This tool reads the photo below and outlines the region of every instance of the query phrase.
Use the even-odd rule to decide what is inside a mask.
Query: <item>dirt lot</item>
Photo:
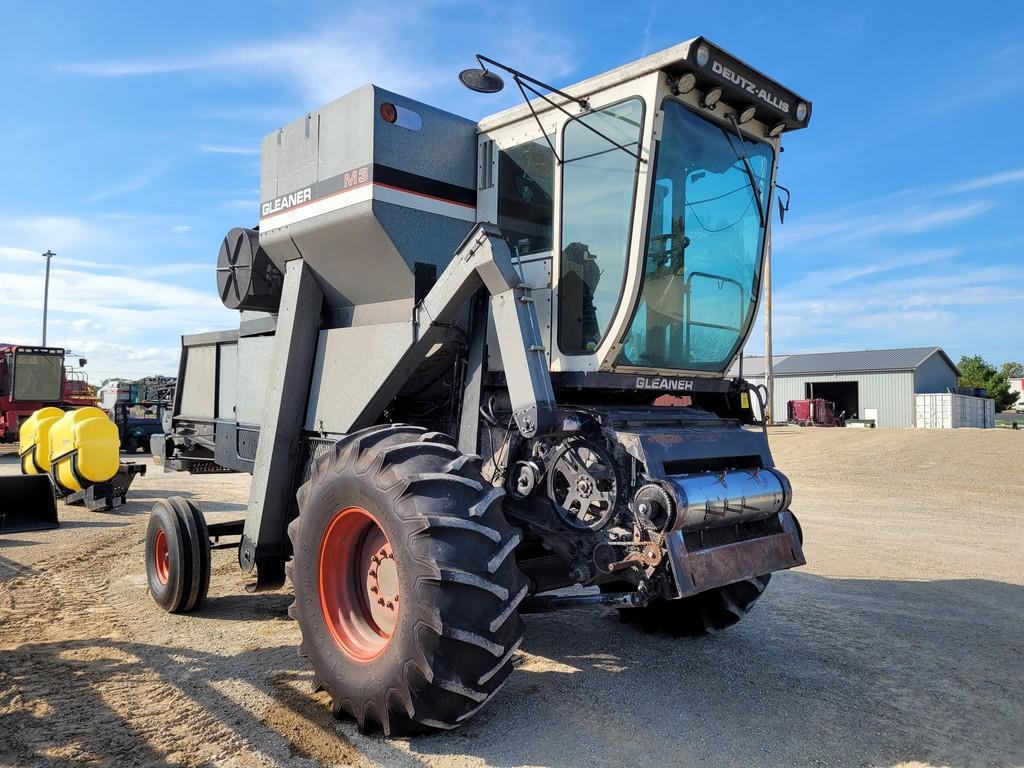
[[[359,736],[352,723],[331,720],[323,694],[309,695],[310,670],[295,655],[299,629],[286,617],[287,592],[247,596],[232,551],[215,552],[209,603],[195,616],[171,617],[160,612],[147,596],[141,550],[148,508],[154,499],[177,493],[198,499],[214,520],[242,511],[248,476],[147,475],[133,487],[130,506],[115,515],[62,509],[62,529],[0,538],[0,765],[386,765],[390,766],[591,765],[717,766],[1024,765],[1024,433],[1005,430],[944,432],[779,429],[773,433],[776,462],[791,476],[810,565],[777,576],[749,618],[713,638],[681,641],[641,634],[602,608],[530,618],[520,666],[498,698],[465,727],[446,734],[401,741]],[[10,455],[0,458],[0,473],[18,471]]]

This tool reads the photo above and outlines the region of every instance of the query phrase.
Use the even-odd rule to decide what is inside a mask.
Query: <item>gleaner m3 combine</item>
[[[304,655],[314,668],[314,686],[331,694],[335,716],[352,715],[361,729],[400,733],[457,726],[490,701],[509,674],[524,632],[520,612],[604,603],[645,627],[678,634],[713,632],[739,621],[763,592],[772,572],[805,563],[788,480],[774,467],[764,430],[750,405],[757,392],[725,374],[743,346],[757,311],[781,134],[807,126],[811,104],[700,37],[560,91],[482,57],[539,98],[476,123],[368,85],[264,138],[259,229],[232,229],[220,250],[217,281],[225,304],[241,311],[238,330],[185,337],[171,426],[154,447],[169,470],[252,472],[251,495],[245,520],[207,525],[198,507],[178,497],[155,505],[147,538],[148,584],[157,602],[168,611],[189,611],[203,599],[209,580],[210,540],[239,535],[238,559],[257,589],[278,588],[291,577]],[[484,68],[460,75],[476,91],[497,90],[501,77]]]

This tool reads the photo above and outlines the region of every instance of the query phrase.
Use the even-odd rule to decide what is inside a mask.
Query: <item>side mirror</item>
[[[789,189],[783,186],[776,184],[776,190],[778,190],[785,193],[785,202],[780,195],[778,198],[778,207],[780,224],[784,222],[785,213],[788,212],[790,205],[790,193]]]

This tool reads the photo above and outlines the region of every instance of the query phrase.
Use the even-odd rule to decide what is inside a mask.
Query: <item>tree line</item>
[[[1024,364],[1017,362],[1006,362],[997,368],[979,355],[961,357],[958,365],[961,375],[958,380],[958,387],[981,387],[987,389],[987,396],[994,400],[996,412],[1008,410],[1015,404],[1018,394],[1010,390],[1010,379],[1024,377]]]

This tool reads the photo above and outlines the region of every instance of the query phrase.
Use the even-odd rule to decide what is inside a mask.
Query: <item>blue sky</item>
[[[175,372],[179,334],[232,325],[237,320],[216,299],[213,265],[222,235],[232,226],[254,224],[257,217],[259,142],[263,134],[368,81],[477,119],[515,102],[514,88],[494,98],[471,94],[455,78],[478,50],[558,85],[571,83],[701,33],[814,102],[811,128],[787,137],[778,180],[793,191],[793,206],[784,226],[775,226],[775,347],[776,353],[938,344],[955,357],[979,352],[995,362],[1024,358],[1024,141],[1017,135],[1024,118],[1024,6],[996,1],[977,11],[958,3],[600,3],[561,3],[171,3],[5,3],[0,31],[0,76],[4,85],[0,165],[7,176],[0,208],[0,339],[35,344],[39,337],[44,249],[55,250],[48,342],[68,346],[90,358],[90,378]],[[761,353],[760,331],[756,329],[747,353]]]

